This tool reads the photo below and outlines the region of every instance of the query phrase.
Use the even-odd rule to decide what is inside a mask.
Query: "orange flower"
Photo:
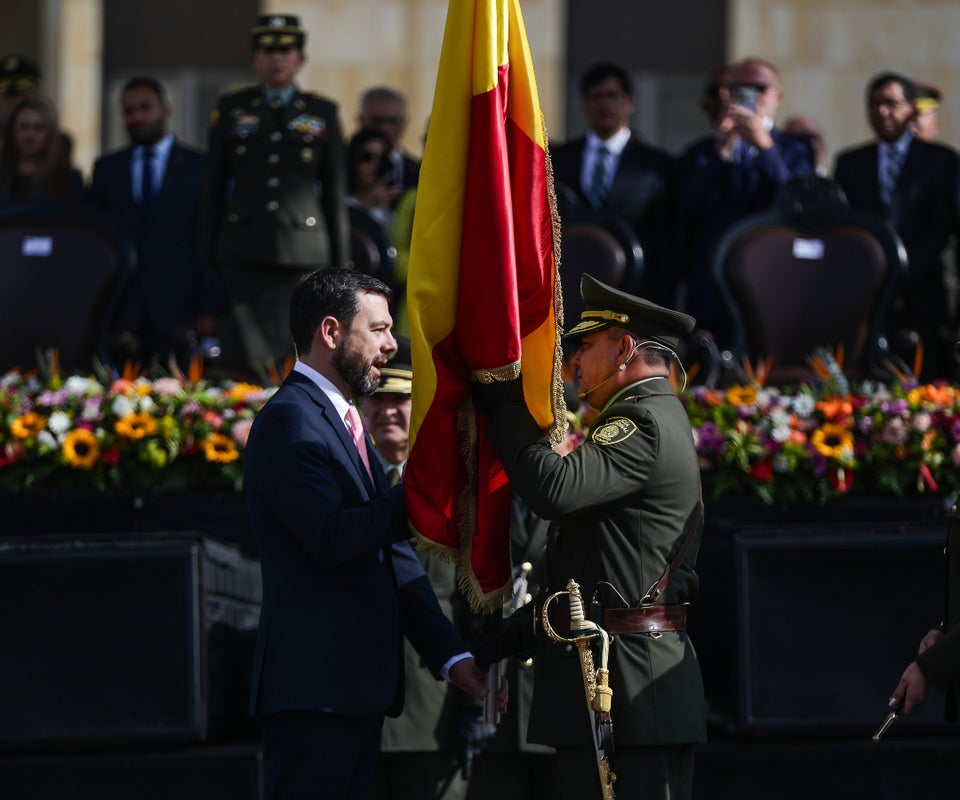
[[[236,403],[242,402],[251,394],[262,391],[261,387],[252,384],[240,382],[234,385],[227,390],[226,395],[229,399]]]
[[[234,441],[227,436],[215,433],[209,436],[204,440],[203,445],[204,454],[207,461],[222,463],[229,463],[239,458],[239,451]]]
[[[756,404],[757,394],[756,388],[752,386],[734,386],[729,389],[726,394],[726,401],[732,405],[745,406]]]
[[[114,428],[115,432],[120,436],[132,440],[138,440],[154,434],[157,429],[156,419],[144,412],[126,415],[115,423]]]
[[[816,409],[820,411],[828,421],[834,422],[841,420],[853,414],[853,405],[849,398],[832,398],[827,400],[819,401],[816,404]]]
[[[10,426],[10,430],[13,436],[20,439],[26,439],[34,437],[46,427],[47,418],[35,412],[29,412],[14,419]]]

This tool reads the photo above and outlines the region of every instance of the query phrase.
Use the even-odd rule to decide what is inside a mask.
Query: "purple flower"
[[[714,423],[708,421],[703,423],[699,430],[698,445],[698,452],[702,454],[708,454],[717,453],[721,451],[725,443],[725,438]]]

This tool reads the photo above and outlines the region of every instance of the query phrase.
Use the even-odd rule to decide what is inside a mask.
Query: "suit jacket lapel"
[[[357,478],[365,493],[368,497],[374,494],[375,488],[360,457],[359,453],[347,431],[346,426],[327,396],[312,380],[297,372],[291,372],[286,380],[303,388],[311,398],[320,408],[325,419],[342,445],[357,474]],[[379,465],[374,454],[370,453],[369,437],[365,435],[372,470],[376,476]]]

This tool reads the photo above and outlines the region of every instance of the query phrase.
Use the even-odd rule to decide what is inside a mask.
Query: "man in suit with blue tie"
[[[915,90],[910,80],[896,73],[883,73],[870,80],[866,94],[868,119],[876,137],[875,142],[842,151],[836,158],[834,177],[843,190],[851,206],[886,220],[897,232],[907,252],[908,272],[888,315],[888,334],[894,336],[902,329],[915,331],[922,337],[924,349],[922,379],[953,378],[952,347],[945,347],[944,336],[950,322],[943,255],[957,227],[958,209],[958,158],[954,149],[917,138],[911,127],[915,117]]]
[[[397,716],[403,708],[403,639],[405,635],[433,673],[480,697],[486,694],[481,673],[439,605],[420,562],[410,546],[402,484],[388,488],[384,472],[351,400],[375,391],[383,367],[396,347],[388,305],[390,290],[375,278],[354,270],[335,268],[310,273],[295,287],[290,304],[290,331],[299,355],[291,374],[255,419],[246,449],[245,490],[260,555],[263,580],[263,603],[252,678],[251,711],[260,717],[263,737],[266,798],[369,798],[384,716]]]
[[[625,222],[642,246],[644,260],[642,285],[622,286],[623,290],[639,292],[657,302],[670,303],[673,298],[673,266],[671,262],[673,243],[673,186],[674,160],[668,153],[645,143],[630,129],[630,120],[635,108],[632,81],[627,71],[615,63],[601,62],[587,69],[581,78],[580,93],[587,130],[584,135],[552,148],[551,156],[563,217],[564,203],[570,202]]]
[[[213,334],[213,275],[200,260],[199,235],[205,154],[179,143],[167,129],[170,111],[162,83],[150,77],[136,77],[126,83],[120,99],[131,146],[98,158],[94,166],[91,190],[92,204],[107,214],[135,245],[139,264],[119,315],[117,356],[145,361],[175,355],[182,361],[187,357],[190,341]]]
[[[721,347],[729,345],[733,334],[731,321],[721,301],[711,271],[718,243],[729,229],[742,219],[770,208],[780,187],[792,178],[815,172],[814,146],[808,137],[785,133],[776,126],[774,118],[783,96],[778,73],[773,65],[763,59],[749,58],[732,66],[730,87],[711,133],[690,145],[681,157],[679,187],[680,240],[685,247],[682,256],[684,292],[679,305],[703,327],[711,331]]]

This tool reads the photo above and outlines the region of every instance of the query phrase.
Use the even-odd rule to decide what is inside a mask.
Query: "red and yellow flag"
[[[459,581],[473,607],[497,608],[510,590],[509,522],[512,493],[502,467],[486,441],[484,416],[476,414],[470,402],[470,375],[484,372],[504,381],[522,371],[527,405],[539,424],[557,440],[564,420],[559,358],[560,294],[555,260],[557,223],[546,139],[532,63],[518,0],[450,0],[432,113],[418,188],[407,288],[415,379],[411,428],[411,449],[404,477],[411,526],[423,547],[459,564]]]

